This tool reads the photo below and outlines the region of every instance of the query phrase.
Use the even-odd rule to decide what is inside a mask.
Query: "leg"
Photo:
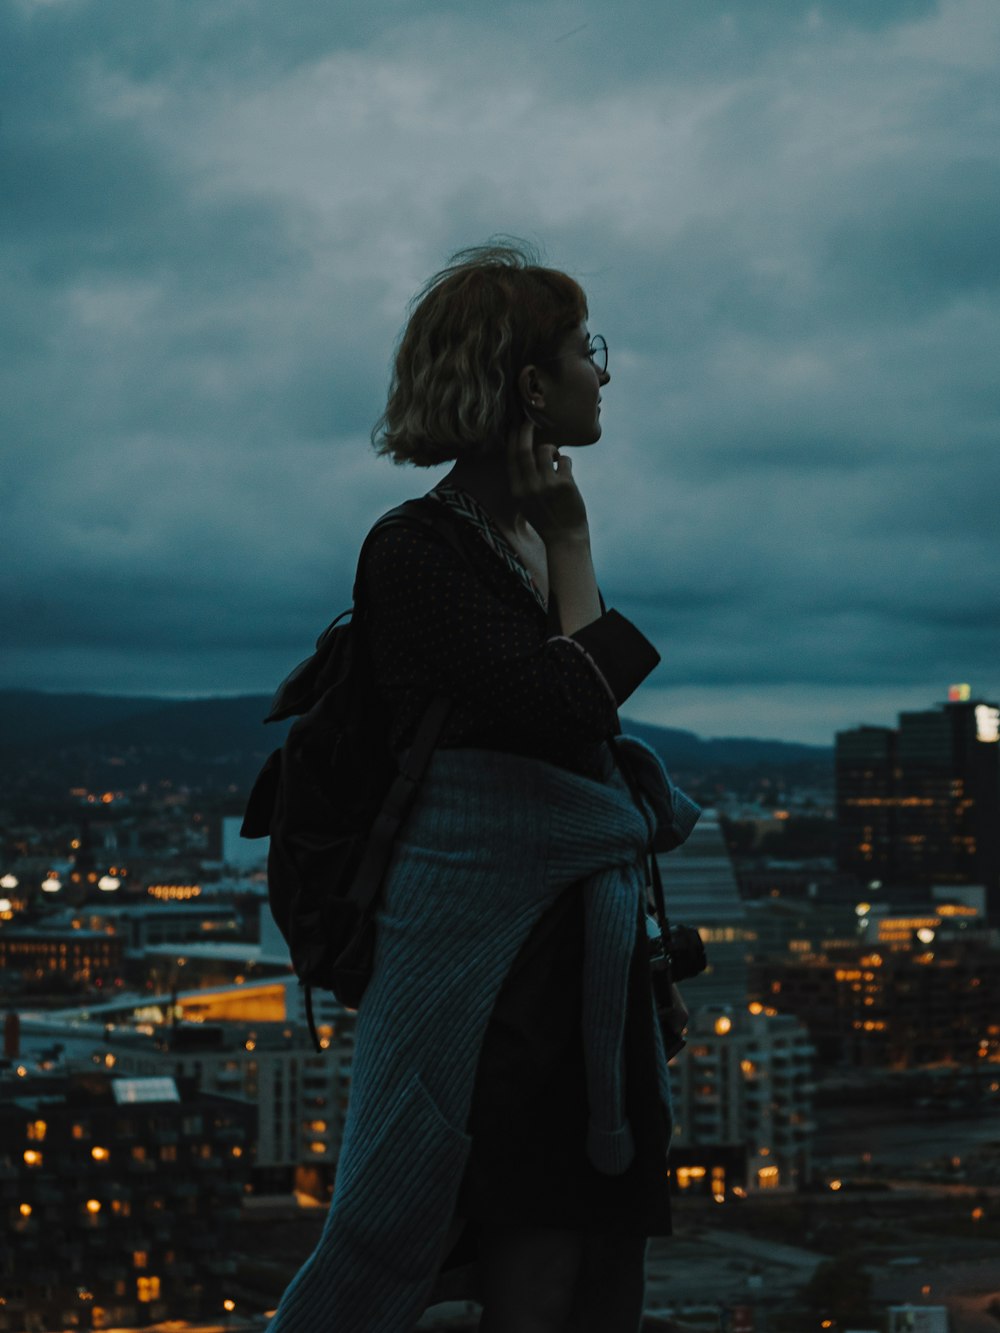
[[[644,1303],[646,1237],[604,1233],[583,1235],[584,1258],[567,1329],[568,1333],[637,1333],[641,1324]]]
[[[480,1333],[565,1333],[566,1323],[580,1275],[583,1258],[583,1237],[575,1232],[550,1229],[527,1229],[483,1227],[480,1245],[484,1311],[480,1325]]]

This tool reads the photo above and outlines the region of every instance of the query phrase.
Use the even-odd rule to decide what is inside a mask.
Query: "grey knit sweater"
[[[577,886],[585,919],[583,1021],[589,1107],[588,1156],[597,1169],[613,1174],[626,1170],[634,1151],[624,1109],[623,1043],[627,981],[644,889],[643,856],[658,825],[683,842],[701,811],[669,782],[656,755],[639,741],[619,739],[644,792],[640,809],[612,764],[603,784],[535,759],[494,751],[455,748],[435,753],[390,865],[379,922],[375,971],[358,1012],[350,1103],[332,1204],[317,1248],[287,1288],[270,1333],[412,1333],[436,1279],[471,1141],[466,1131],[480,1046],[495,1000],[518,950],[543,912],[567,887]],[[660,1093],[669,1112],[669,1075],[656,1023]]]

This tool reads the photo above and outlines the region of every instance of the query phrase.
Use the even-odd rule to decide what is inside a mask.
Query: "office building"
[[[953,687],[950,701],[931,710],[900,713],[897,729],[865,727],[838,733],[836,741],[838,864],[865,883],[916,886],[978,884],[986,888],[989,919],[1000,921],[1000,709],[996,704],[970,698],[967,687]]]

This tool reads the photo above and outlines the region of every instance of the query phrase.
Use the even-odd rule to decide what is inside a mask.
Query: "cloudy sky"
[[[625,713],[710,736],[757,735],[831,743],[835,729],[938,703],[954,680],[993,700],[1000,694],[998,495],[1000,491],[1000,7],[995,0],[533,0],[529,3],[266,0],[0,0],[0,115],[3,354],[0,360],[1,686],[177,695],[269,691],[348,600],[355,550],[373,518],[440,476],[376,459],[368,442],[409,298],[454,250],[504,232],[527,238],[582,282],[612,354],[600,445],[574,460],[590,513],[599,578],[607,601],[640,624],[664,658]]]

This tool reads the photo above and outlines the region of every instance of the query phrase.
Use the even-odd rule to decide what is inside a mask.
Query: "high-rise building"
[[[978,884],[985,886],[990,920],[1000,920],[1000,708],[995,704],[969,697],[966,687],[954,687],[950,701],[931,710],[901,713],[897,729],[865,727],[838,733],[836,741],[838,864],[865,880],[877,879],[889,885]]]
[[[686,843],[667,854],[658,854],[657,859],[663,882],[666,911],[670,921],[696,928],[705,944],[708,967],[704,973],[683,984],[685,1000],[690,1008],[706,1005],[744,1006],[747,993],[747,958],[749,938],[745,911],[716,810],[705,809]]]

